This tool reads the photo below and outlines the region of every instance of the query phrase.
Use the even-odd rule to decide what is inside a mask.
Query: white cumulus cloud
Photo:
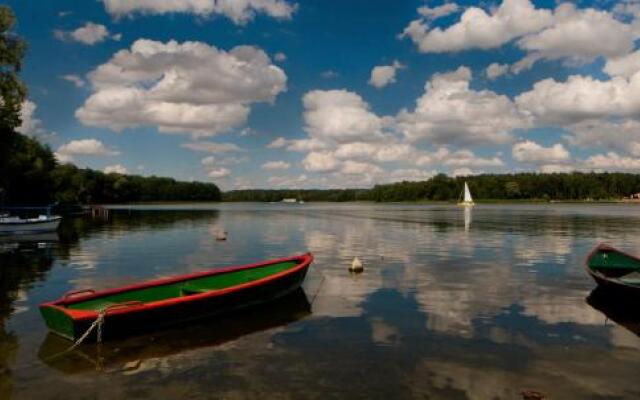
[[[84,87],[85,83],[84,79],[77,75],[73,74],[66,74],[68,75],[63,75],[59,78],[72,83],[77,87],[80,88],[80,87]]]
[[[561,125],[579,122],[583,120],[607,117],[633,117],[640,114],[640,74],[636,74],[628,79],[621,77],[615,77],[605,81],[588,76],[572,75],[564,82],[559,82],[552,78],[548,78],[535,83],[532,89],[517,96],[515,100],[521,110],[536,117],[542,123],[553,123]]]
[[[222,153],[237,152],[243,151],[244,150],[235,144],[231,143],[225,143],[206,141],[202,141],[200,142],[190,142],[181,144],[181,147],[198,152],[202,152],[216,154]]]
[[[128,172],[127,168],[120,164],[116,164],[114,165],[110,165],[105,167],[103,171],[104,173],[108,174],[112,173],[123,174],[127,174]]]
[[[585,168],[600,171],[611,171],[616,170],[631,171],[635,170],[636,171],[640,170],[640,158],[622,156],[614,152],[609,152],[605,154],[599,154],[588,157],[583,163]]]
[[[620,76],[628,78],[640,71],[640,50],[617,57],[612,57],[607,60],[603,69],[609,76]]]
[[[108,13],[115,17],[129,16],[137,14],[148,14],[189,13],[205,17],[216,15],[222,15],[230,19],[237,24],[243,25],[250,21],[258,14],[262,14],[279,19],[290,19],[295,11],[297,6],[284,0],[163,0],[102,0]]]
[[[74,156],[80,155],[87,156],[115,156],[120,154],[118,150],[111,149],[105,145],[102,141],[92,138],[87,139],[81,139],[73,140],[61,146],[56,150],[55,155],[58,160],[62,162],[68,162],[72,161]]]
[[[56,134],[48,131],[43,127],[42,121],[34,116],[38,106],[32,101],[28,100],[24,100],[21,106],[20,113],[21,125],[16,128],[16,131],[30,137],[42,140],[47,140]]]
[[[460,10],[460,6],[455,3],[446,3],[439,6],[431,7],[426,6],[422,6],[417,9],[418,13],[427,19],[434,20],[451,14],[456,12]]]
[[[509,71],[509,65],[507,64],[491,63],[486,69],[485,73],[487,77],[491,80],[493,80],[505,74]]]
[[[332,171],[338,168],[340,164],[338,160],[329,152],[311,152],[303,159],[302,163],[304,167],[307,171],[314,172],[325,172]]]
[[[528,0],[504,0],[501,5],[490,14],[478,7],[470,7],[463,12],[458,22],[444,29],[437,27],[429,29],[428,22],[420,19],[412,21],[405,29],[401,36],[410,38],[418,47],[420,51],[425,53],[452,52],[475,48],[484,49],[496,48],[516,38],[529,33],[537,32],[553,23],[552,11],[545,9],[538,9]]]
[[[304,94],[303,101],[305,109],[304,113],[305,129],[311,137],[320,140],[332,140],[338,142],[349,142],[360,139],[369,140],[374,137],[380,137],[385,121],[369,110],[369,106],[358,94],[344,90],[315,90]]]
[[[288,145],[289,141],[283,137],[278,137],[268,144],[267,147],[273,149],[282,148]]]
[[[398,61],[396,59],[391,65],[387,65],[377,66],[372,69],[371,74],[369,81],[369,84],[377,88],[382,88],[396,81],[396,74],[398,70],[405,67]]]
[[[512,148],[512,155],[514,159],[520,162],[538,164],[555,164],[565,162],[570,160],[570,154],[562,144],[558,143],[547,148],[529,140],[528,140],[514,144]]]
[[[230,171],[226,168],[221,167],[219,168],[214,168],[210,170],[207,174],[210,178],[225,178],[230,175],[231,175],[231,171]]]
[[[262,164],[262,169],[267,170],[285,170],[290,168],[291,164],[287,162],[281,161],[270,161]]]
[[[117,41],[121,39],[121,34],[111,34],[107,28],[107,27],[101,24],[97,24],[92,22],[88,22],[83,26],[72,31],[54,30],[54,36],[58,39],[78,42],[87,45],[93,45],[104,41],[108,39],[116,40]]]
[[[166,43],[140,38],[130,48],[119,51],[106,63],[101,65],[88,75],[94,92],[76,112],[77,118],[86,125],[109,128],[116,131],[141,126],[152,126],[164,133],[188,133],[195,137],[211,136],[231,129],[242,124],[246,121],[252,103],[273,101],[277,95],[286,89],[286,75],[280,68],[272,64],[264,51],[253,46],[238,46],[227,52],[202,42],[183,42],[170,41]]]
[[[460,67],[455,72],[436,74],[425,84],[425,93],[419,98],[413,111],[402,110],[397,117],[398,128],[411,140],[427,139],[436,144],[455,144],[504,143],[511,140],[510,132],[515,129],[530,127],[530,122],[526,115],[520,112],[508,97],[488,90],[477,91],[470,88],[471,72],[468,67]]]
[[[371,163],[348,160],[343,163],[341,168],[340,173],[350,175],[376,174],[379,174],[383,172],[381,168]]]
[[[591,8],[579,9],[573,4],[566,2],[559,4],[554,13],[553,24],[539,32],[525,36],[518,41],[518,46],[529,52],[523,67],[530,67],[533,62],[538,59],[566,59],[574,63],[583,63],[588,62],[600,56],[605,57],[622,57],[634,49],[634,40],[639,37],[633,26],[617,19],[609,12]]]
[[[628,154],[635,156],[640,156],[640,122],[632,119],[614,120],[587,120],[565,127],[569,133],[563,137],[570,145],[586,148],[594,148],[605,149]]]
[[[229,169],[222,167],[218,168],[211,169],[208,173],[209,178],[223,178],[227,177],[231,175],[231,171]]]

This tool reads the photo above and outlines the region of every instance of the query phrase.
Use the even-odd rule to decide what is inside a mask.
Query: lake
[[[467,210],[448,204],[306,204],[179,204],[111,207],[108,218],[65,218],[57,234],[0,239],[0,399],[211,398],[240,399],[272,398],[279,399],[520,399],[522,390],[536,390],[554,399],[615,399],[640,398],[640,313],[634,316],[630,307],[589,295],[596,286],[581,267],[587,254],[600,240],[640,254],[640,207],[611,204],[478,205]],[[65,355],[61,354],[71,343],[48,333],[36,307],[42,302],[58,298],[68,290],[88,288],[103,289],[149,279],[284,256],[309,251],[316,257],[301,291],[268,305],[184,327],[102,344],[87,344]],[[363,261],[365,272],[352,276],[347,270],[355,255]],[[228,241],[215,241],[219,229],[228,231]]]

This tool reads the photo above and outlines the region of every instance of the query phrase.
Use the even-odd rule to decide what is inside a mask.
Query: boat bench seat
[[[182,286],[181,285],[180,291],[182,296],[186,296],[191,295],[204,293],[212,290],[209,288],[204,287],[194,284],[186,284]]]

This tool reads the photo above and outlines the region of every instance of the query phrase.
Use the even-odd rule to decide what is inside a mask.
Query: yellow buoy
[[[364,268],[362,263],[358,257],[355,257],[352,262],[350,268],[349,266],[349,271],[352,272],[358,273],[363,272]]]
[[[227,233],[223,230],[221,230],[216,233],[216,240],[219,241],[226,241],[227,239]]]

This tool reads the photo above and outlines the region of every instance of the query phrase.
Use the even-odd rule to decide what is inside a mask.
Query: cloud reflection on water
[[[640,391],[632,372],[640,366],[640,339],[626,328],[611,322],[605,325],[606,316],[583,301],[594,286],[579,265],[587,251],[600,239],[609,239],[626,248],[640,248],[640,226],[627,208],[523,206],[478,206],[469,212],[454,206],[377,205],[316,205],[288,208],[265,205],[225,205],[215,214],[156,216],[164,222],[153,224],[154,216],[115,212],[115,220],[86,233],[63,255],[58,255],[52,273],[42,285],[50,291],[53,284],[101,287],[109,284],[188,272],[211,266],[231,265],[311,250],[316,258],[305,285],[313,312],[311,318],[199,348],[166,354],[149,344],[149,357],[134,371],[113,372],[113,380],[122,386],[121,396],[140,390],[160,396],[169,393],[201,394],[214,383],[222,395],[241,398],[266,393],[292,399],[308,393],[337,393],[342,397],[375,396],[450,398],[456,396],[472,399],[515,398],[523,388],[541,389],[556,398],[577,399],[593,394],[624,397]],[[27,324],[20,321],[31,313],[12,314],[12,325],[20,335],[28,336]],[[346,269],[355,255],[364,261],[365,273],[351,276]],[[216,242],[212,230],[222,226],[230,233],[227,242]],[[79,376],[73,381],[85,389],[78,391],[78,397],[92,385],[89,376]],[[36,287],[26,292],[28,307],[43,294]],[[63,387],[56,377],[43,372],[38,377],[56,387]],[[91,269],[64,268],[66,264],[83,264]],[[191,382],[189,387],[179,385],[183,377]],[[29,390],[23,387],[19,393],[28,397]]]

